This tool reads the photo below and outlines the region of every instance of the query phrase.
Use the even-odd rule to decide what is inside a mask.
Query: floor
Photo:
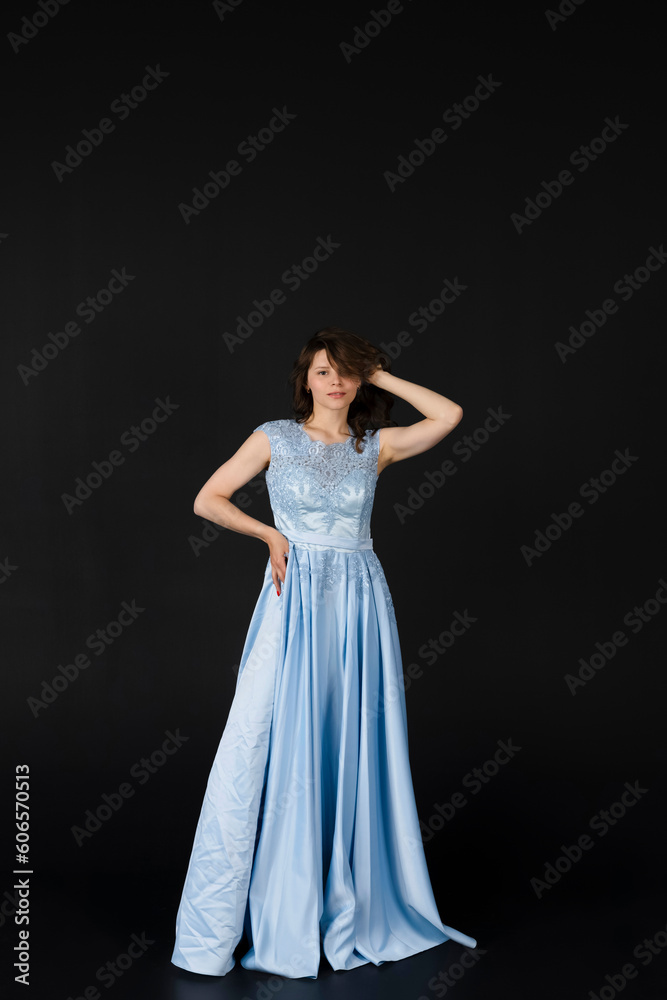
[[[289,979],[246,970],[238,963],[226,977],[195,976],[170,964],[173,924],[181,888],[178,878],[167,872],[159,877],[112,875],[72,885],[65,878],[43,876],[34,882],[31,924],[32,966],[30,992],[23,994],[35,1000],[97,1000],[110,994],[113,1000],[128,998],[170,1000],[212,1000],[219,997],[250,1000],[333,997],[426,1000],[452,996],[458,1000],[611,1000],[621,992],[624,1000],[664,1000],[667,996],[667,902],[662,891],[645,891],[642,897],[629,899],[621,886],[603,898],[578,898],[562,884],[540,899],[488,900],[481,876],[476,903],[469,901],[455,913],[441,909],[443,919],[476,936],[479,946],[473,953],[451,941],[399,962],[335,972],[322,957],[318,979]],[[5,920],[0,932],[6,947],[16,930],[12,920]],[[245,951],[243,938],[235,954]]]

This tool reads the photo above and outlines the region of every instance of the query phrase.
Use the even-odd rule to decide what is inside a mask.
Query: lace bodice
[[[354,538],[370,538],[370,522],[377,478],[377,465],[379,449],[379,431],[366,430],[361,454],[355,450],[353,434],[347,441],[329,444],[311,439],[303,427],[292,418],[264,422],[253,430],[265,432],[271,445],[271,460],[265,476],[276,528],[284,533],[289,529]]]

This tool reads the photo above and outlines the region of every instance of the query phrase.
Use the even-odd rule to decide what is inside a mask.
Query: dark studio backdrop
[[[405,672],[412,773],[428,863],[442,920],[476,937],[484,952],[447,996],[663,998],[666,979],[664,649],[667,579],[663,507],[664,375],[660,368],[667,272],[663,144],[664,78],[658,3],[612,8],[596,2],[506,5],[193,3],[85,4],[26,3],[3,6],[4,130],[2,229],[3,517],[0,550],[5,654],[1,917],[3,976],[19,994],[36,997],[123,996],[194,996],[195,979],[170,967],[173,925],[206,781],[233,696],[238,662],[268,557],[264,542],[213,526],[191,510],[196,492],[261,421],[292,416],[287,378],[301,345],[323,325],[342,325],[383,346],[396,375],[439,391],[462,405],[463,422],[433,450],[386,469],[378,480],[371,532],[396,606]],[[13,984],[16,894],[15,769],[30,766],[30,990]],[[462,949],[450,943],[400,964],[333,978],[353,992],[374,973],[385,995],[445,996],[433,977],[454,964]],[[266,977],[239,968],[204,995],[257,996]],[[273,524],[262,475],[233,499],[249,514]],[[151,942],[121,975],[95,973],[127,948],[133,936]],[[391,416],[402,425],[422,418],[398,398]],[[305,981],[280,983],[286,998]]]

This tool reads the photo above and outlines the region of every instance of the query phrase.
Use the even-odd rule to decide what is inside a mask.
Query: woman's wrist
[[[371,384],[379,388],[386,388],[384,383],[391,382],[392,378],[395,378],[390,373],[380,367],[378,367],[367,381]]]
[[[267,529],[262,539],[270,546],[277,536],[281,534],[278,529],[272,526],[267,526]]]

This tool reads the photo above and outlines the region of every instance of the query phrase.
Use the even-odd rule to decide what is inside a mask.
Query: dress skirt
[[[243,967],[293,978],[317,978],[322,952],[335,971],[399,960],[450,940],[475,948],[476,940],[440,922],[425,859],[409,764],[406,708],[398,630],[387,582],[370,540],[336,538],[292,531],[285,580],[277,597],[269,561],[242,652],[234,698],[206,788],[177,919],[173,963],[194,972],[223,976],[236,964],[232,954],[245,929],[251,947],[239,958]]]

